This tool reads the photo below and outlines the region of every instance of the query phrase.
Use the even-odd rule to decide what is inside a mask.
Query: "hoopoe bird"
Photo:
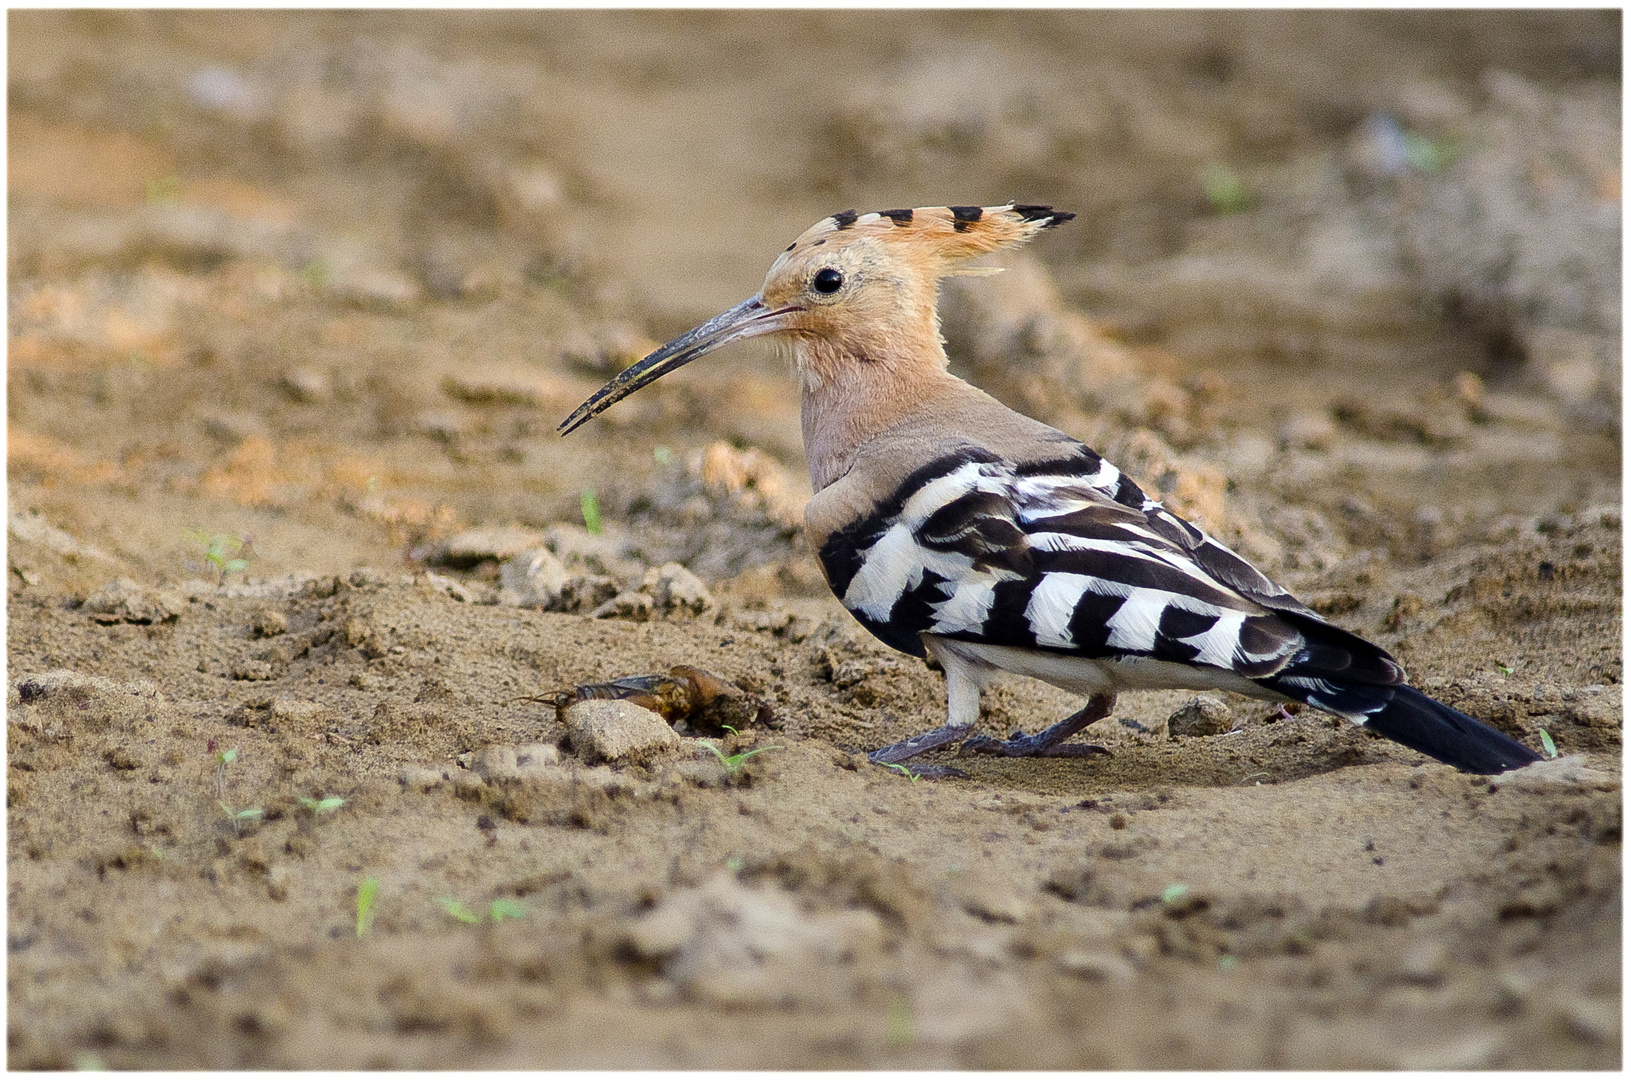
[[[1383,649],[1332,624],[1201,529],[1167,510],[1098,453],[1060,431],[1010,409],[949,372],[937,311],[938,282],[948,274],[988,272],[961,261],[1029,239],[1074,217],[1046,206],[1013,204],[838,213],[815,224],[777,256],[759,293],[669,343],[617,375],[560,425],[563,435],[647,384],[728,343],[770,334],[790,341],[800,384],[802,431],[814,493],[805,513],[805,530],[834,593],[865,629],[900,652],[935,659],[946,673],[947,723],[869,754],[871,762],[888,766],[958,742],[963,754],[1082,756],[1100,749],[1066,739],[1112,711],[1119,691],[1156,689],[1225,690],[1281,703],[1296,702],[1342,717],[1438,760],[1473,773],[1498,773],[1539,760],[1530,748],[1408,686],[1403,668]],[[1033,735],[972,736],[982,687],[996,670],[1033,677],[1087,698],[1081,711]]]

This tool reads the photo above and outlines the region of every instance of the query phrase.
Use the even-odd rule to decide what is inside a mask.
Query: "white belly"
[[[971,664],[1035,678],[1071,692],[1086,695],[1133,690],[1187,689],[1192,690],[1224,690],[1269,700],[1286,699],[1245,678],[1221,669],[1146,658],[1089,658],[1008,646],[989,645],[935,638],[936,645]]]

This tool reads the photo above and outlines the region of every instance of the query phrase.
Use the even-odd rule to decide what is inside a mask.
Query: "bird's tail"
[[[1334,714],[1345,716],[1398,743],[1469,773],[1498,774],[1540,760],[1539,755],[1514,739],[1406,685],[1374,685],[1336,682],[1332,680],[1282,676],[1261,682],[1278,692]]]
[[[1365,719],[1364,726],[1408,747],[1467,772],[1482,774],[1500,773],[1539,761],[1540,755],[1504,734],[1408,686],[1392,687],[1392,701]]]

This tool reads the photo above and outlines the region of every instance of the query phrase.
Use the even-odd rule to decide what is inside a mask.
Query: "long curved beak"
[[[559,425],[558,432],[565,436],[604,410],[648,384],[692,361],[731,342],[789,329],[789,316],[802,309],[795,307],[768,309],[760,296],[756,295],[675,339],[624,370],[594,394]]]

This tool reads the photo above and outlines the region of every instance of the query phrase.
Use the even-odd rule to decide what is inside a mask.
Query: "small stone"
[[[328,397],[330,388],[328,377],[322,372],[309,368],[298,368],[285,373],[280,381],[281,388],[295,401],[305,403],[321,402]]]
[[[471,801],[478,801],[486,785],[482,777],[472,772],[462,770],[452,776],[452,785],[454,793],[459,798]]]
[[[1124,957],[1136,968],[1144,967],[1158,957],[1162,950],[1160,939],[1151,934],[1142,934],[1125,940],[1121,944],[1121,951]]]
[[[699,577],[678,563],[671,562],[647,571],[639,591],[650,595],[656,610],[666,613],[675,613],[696,616],[714,607],[714,601],[708,589]]]
[[[1174,738],[1218,735],[1231,730],[1233,725],[1231,709],[1220,697],[1203,693],[1193,698],[1170,715],[1167,720],[1169,735]]]
[[[281,902],[287,900],[290,880],[293,875],[291,869],[286,865],[280,864],[271,866],[267,874],[267,889],[269,897],[273,900]]]
[[[546,774],[549,769],[560,764],[560,750],[552,744],[535,743],[520,746],[508,745],[492,745],[475,752],[469,767],[489,783],[507,780],[524,780]]]
[[[457,568],[469,568],[485,560],[503,561],[540,545],[545,537],[539,531],[517,525],[477,527],[458,534],[448,540],[442,562]]]
[[[404,766],[397,779],[404,789],[411,792],[426,792],[439,786],[448,778],[443,770],[419,766]]]
[[[1538,794],[1554,794],[1561,789],[1575,788],[1612,791],[1620,789],[1621,781],[1611,774],[1585,766],[1577,755],[1566,755],[1551,760],[1539,761],[1491,779],[1490,791],[1507,789]]]
[[[251,623],[251,628],[254,636],[263,638],[281,635],[288,631],[288,619],[283,613],[274,609],[263,609],[256,612]]]
[[[590,612],[590,617],[595,619],[620,618],[643,622],[650,620],[654,606],[652,597],[644,593],[625,591],[606,601]]]
[[[1448,958],[1448,953],[1444,943],[1431,939],[1422,939],[1409,944],[1401,955],[1398,968],[1398,976],[1406,982],[1426,986],[1435,985],[1443,979]]]
[[[999,880],[993,880],[977,870],[970,870],[951,879],[946,884],[965,912],[988,922],[1014,924],[1021,923],[1030,913],[1033,905]]]
[[[641,572],[640,564],[629,556],[627,539],[611,522],[603,522],[601,533],[590,533],[584,526],[565,523],[552,524],[544,534],[544,544],[552,550],[568,568],[581,568],[597,574],[630,577]]]
[[[874,911],[853,909],[822,913],[801,910],[793,895],[781,889],[748,889],[731,875],[721,874],[701,886],[669,895],[652,910],[631,923],[625,934],[626,944],[638,955],[659,964],[662,974],[687,996],[721,1006],[766,1007],[831,1000],[837,991],[851,988],[845,970],[860,957],[876,953],[884,946],[884,926]]]
[[[272,666],[268,661],[248,659],[237,662],[231,669],[231,675],[233,679],[241,681],[264,681],[271,680],[274,675]]]
[[[1112,953],[1080,949],[1067,949],[1056,958],[1057,967],[1065,973],[1091,982],[1128,981],[1135,975],[1135,969],[1127,961]]]
[[[546,547],[539,545],[520,552],[503,561],[500,573],[500,603],[551,610],[559,605],[571,579],[560,559]]]
[[[176,621],[186,601],[168,590],[146,588],[133,580],[121,577],[103,586],[86,599],[83,608],[95,621],[106,625],[121,622],[146,625]]]
[[[321,730],[332,718],[332,709],[322,703],[281,696],[273,699],[268,706],[268,717],[271,723],[281,731],[314,734]]]
[[[641,763],[664,751],[679,748],[681,739],[658,714],[622,700],[589,700],[575,703],[565,709],[563,717],[572,747],[579,757],[589,762]]]
[[[443,593],[459,602],[471,604],[483,603],[484,593],[452,577],[427,571],[423,577],[425,585],[439,593]],[[488,598],[487,603],[494,602]],[[487,596],[491,596],[490,591]]]

